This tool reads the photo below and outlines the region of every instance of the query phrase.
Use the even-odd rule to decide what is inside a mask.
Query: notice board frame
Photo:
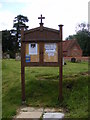
[[[40,39],[34,38],[34,35],[33,37],[34,39],[25,40],[25,32],[23,26],[21,29],[21,81],[22,97],[22,103],[25,103],[26,99],[25,90],[25,67],[45,66],[55,67],[59,67],[59,97],[58,95],[59,100],[62,100],[63,99],[62,90],[62,86],[63,70],[63,63],[62,65],[63,61],[62,63],[63,57],[62,42],[62,31],[63,25],[59,25],[59,39],[55,40],[57,39],[48,40],[50,39],[46,40],[45,41],[45,37],[44,39]],[[34,43],[32,42],[37,43],[39,43],[41,46],[41,51],[39,53],[40,58],[40,62],[36,62],[26,63],[25,59],[25,55],[26,45],[28,43]],[[42,49],[44,48],[43,43],[57,43],[58,45],[58,62],[43,62],[43,54]],[[40,26],[41,32],[43,27],[43,26],[41,23]],[[42,32],[41,33],[42,35]]]

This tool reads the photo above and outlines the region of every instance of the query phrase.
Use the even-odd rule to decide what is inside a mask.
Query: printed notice
[[[26,55],[26,62],[30,62],[30,55]]]
[[[54,55],[56,51],[56,44],[54,43],[48,43],[50,44],[45,44],[44,48],[45,46],[45,53],[47,53],[49,57],[50,56],[54,56]]]
[[[37,44],[36,43],[33,43],[29,44],[29,55],[37,55]]]

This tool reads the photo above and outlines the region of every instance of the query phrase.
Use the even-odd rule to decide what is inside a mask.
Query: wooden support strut
[[[59,48],[60,46],[60,51],[59,64],[59,100],[61,101],[63,99],[62,90],[62,84],[63,70],[63,63],[62,59],[63,61],[63,56],[62,43],[62,29],[63,25],[59,25],[60,35],[60,41]]]
[[[22,104],[26,103],[25,102],[25,63],[24,65],[25,61],[25,46],[23,42],[24,36],[24,28],[22,28],[21,31],[21,81],[22,95]]]

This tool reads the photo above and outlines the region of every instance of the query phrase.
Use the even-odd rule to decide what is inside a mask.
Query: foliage
[[[15,53],[16,49],[15,50],[16,47],[15,36],[14,36],[10,33],[12,32],[8,30],[4,30],[3,32],[2,30],[2,49],[3,53],[9,53],[11,58],[14,58],[15,57]]]
[[[83,56],[89,56],[90,54],[90,48],[89,50],[90,42],[90,32],[86,30],[84,30],[80,31],[82,30],[78,31],[76,35],[76,39],[77,39],[80,46],[83,51]]]
[[[90,28],[90,25],[85,23],[80,23],[82,24],[78,24],[76,27],[76,31],[75,29],[76,33],[79,31],[82,31],[87,30],[87,32]]]
[[[88,68],[88,62],[74,63],[67,62],[67,66],[66,64],[63,68],[63,94],[64,98],[62,102],[59,103],[58,99],[59,79],[59,68],[57,67],[33,67],[27,68],[27,66],[25,70],[26,74],[25,80],[26,90],[26,103],[28,106],[47,107],[53,107],[58,108],[58,107],[63,109],[65,113],[65,116],[69,118],[83,118],[88,116],[88,78],[87,74]],[[7,117],[8,118],[13,116],[16,114],[16,110],[21,106],[21,80],[20,82],[21,76],[20,78],[21,71],[20,73],[21,68],[20,63],[19,61],[11,60],[3,60],[2,63],[2,97],[3,105],[2,103],[3,109],[3,117]]]
[[[77,39],[78,42],[80,46],[83,51],[83,56],[89,56],[90,54],[90,48],[89,50],[90,42],[90,37],[89,26],[90,28],[89,24],[82,23],[80,24],[76,27],[76,34],[74,35],[69,35],[66,39],[66,40]]]
[[[15,53],[18,52],[19,52],[19,46],[20,48],[19,42],[20,44],[21,32],[20,34],[21,30],[22,25],[26,30],[28,27],[28,25],[27,27],[25,23],[29,21],[27,17],[22,15],[17,15],[19,16],[15,17],[14,22],[14,26],[13,24],[14,29],[10,30],[6,30],[2,31],[2,49],[4,54],[5,52],[10,54],[11,59],[12,58],[15,58]]]
[[[71,40],[75,39],[75,35],[68,35],[70,36],[66,37],[66,40]]]
[[[21,41],[21,27],[25,27],[24,28],[26,31],[28,27],[26,24],[26,22],[28,22],[29,21],[27,17],[22,15],[16,15],[18,16],[14,18],[14,23],[13,28],[15,28],[10,31],[12,31],[12,35],[13,33],[16,37],[17,43],[17,50],[19,50],[20,45],[19,45]]]

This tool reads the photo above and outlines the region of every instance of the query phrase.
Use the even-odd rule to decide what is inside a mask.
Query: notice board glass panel
[[[58,44],[56,43],[45,43],[44,46],[44,62],[58,62]]]
[[[28,43],[30,44],[26,44],[26,55],[25,53],[26,57],[26,62],[39,62],[39,44],[37,43]]]

